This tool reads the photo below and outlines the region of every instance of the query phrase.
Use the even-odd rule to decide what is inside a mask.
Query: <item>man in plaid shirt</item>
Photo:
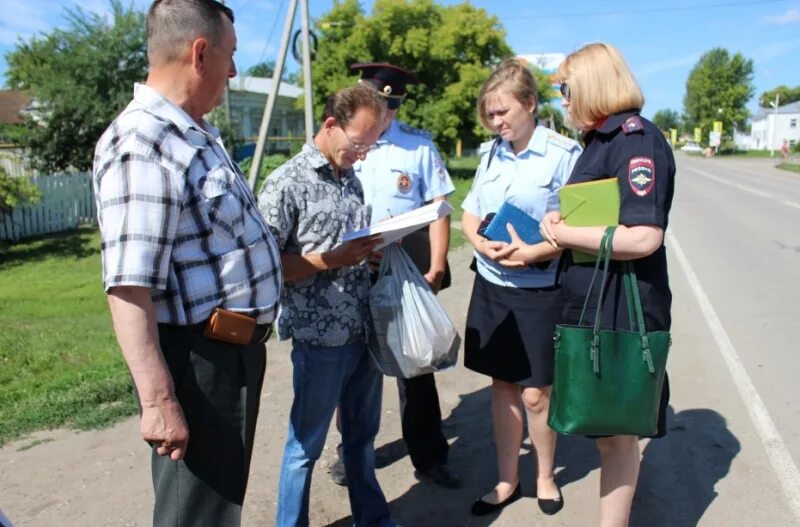
[[[232,11],[215,0],[155,0],[147,15],[149,73],[145,84],[136,84],[133,100],[98,141],[94,165],[94,184],[102,242],[103,277],[117,338],[133,379],[141,411],[140,434],[152,447],[152,467],[155,496],[154,525],[239,525],[248,474],[266,358],[264,342],[269,335],[281,293],[282,271],[279,252],[240,170],[230,159],[216,131],[202,117],[221,102],[227,79],[236,73],[233,57],[236,45]],[[234,344],[203,336],[207,320],[217,307],[248,317],[257,325],[249,343]]]

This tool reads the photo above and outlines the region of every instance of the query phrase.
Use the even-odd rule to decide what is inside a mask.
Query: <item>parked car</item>
[[[680,149],[682,151],[692,153],[703,153],[703,148],[696,143],[690,141],[683,145]]]

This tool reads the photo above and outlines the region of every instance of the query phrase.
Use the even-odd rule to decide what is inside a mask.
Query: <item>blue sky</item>
[[[518,54],[570,52],[589,42],[606,41],[616,46],[623,52],[642,86],[647,102],[643,113],[650,117],[656,110],[669,108],[681,112],[686,80],[691,69],[703,53],[715,47],[723,47],[752,59],[755,67],[755,95],[748,107],[755,112],[757,95],[780,84],[800,86],[800,0],[654,0],[647,2],[636,0],[548,2],[516,0],[472,0],[473,4],[498,17],[507,33],[509,43]],[[236,26],[239,42],[237,65],[242,71],[261,60],[275,59],[288,0],[227,0],[237,16]],[[0,54],[5,55],[18,41],[65,25],[64,9],[76,5],[70,0],[3,0],[3,14],[0,20]],[[318,17],[333,6],[332,0],[309,0],[311,17]],[[102,13],[109,12],[107,0],[80,0],[84,10]],[[146,0],[133,0],[133,5],[144,9],[151,3]],[[0,61],[0,76],[4,79],[6,65],[4,58]],[[298,67],[290,57],[287,67],[291,70]],[[362,5],[369,11],[373,2],[362,0]],[[443,0],[445,4],[459,3],[453,0]]]

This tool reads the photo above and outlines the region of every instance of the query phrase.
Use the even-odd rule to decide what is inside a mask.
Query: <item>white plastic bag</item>
[[[391,244],[384,249],[378,278],[370,292],[370,305],[373,321],[373,331],[369,349],[381,370],[385,375],[408,378],[449,368],[456,364],[461,340],[452,322],[425,280],[408,255],[398,244]]]

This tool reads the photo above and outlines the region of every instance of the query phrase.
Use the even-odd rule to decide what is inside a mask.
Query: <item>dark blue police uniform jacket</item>
[[[619,225],[656,225],[666,230],[674,191],[675,161],[670,147],[660,130],[652,123],[639,115],[639,110],[629,110],[610,116],[600,127],[587,133],[584,138],[586,145],[572,172],[567,184],[577,183],[613,177],[619,179],[620,199]],[[651,255],[633,261],[638,280],[647,330],[670,330],[671,293],[669,285],[665,248],[663,244]],[[576,264],[572,261],[571,252],[566,250],[561,261],[560,283],[565,304],[564,323],[577,325],[594,268],[594,263]],[[612,261],[604,301],[601,326],[608,329],[630,329],[620,263]],[[595,291],[590,300],[584,324],[592,324],[598,295]],[[594,290],[599,289],[599,277]]]

